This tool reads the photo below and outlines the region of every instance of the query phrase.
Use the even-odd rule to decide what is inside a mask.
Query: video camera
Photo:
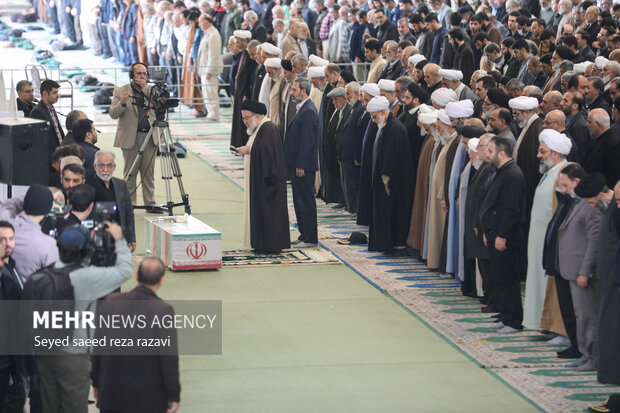
[[[96,202],[92,214],[92,219],[88,220],[82,221],[83,226],[90,229],[95,229],[94,235],[92,240],[93,246],[93,251],[90,262],[92,266],[105,267],[114,266],[116,262],[115,241],[111,234],[106,230],[107,226],[104,222],[108,221],[120,224],[120,220],[117,205],[113,202]]]
[[[155,110],[157,120],[164,120],[168,109],[173,108],[178,106],[179,100],[170,98],[170,93],[166,84],[167,68],[162,66],[150,66],[148,69],[148,78],[147,82],[152,84],[148,96],[143,93],[140,93],[134,96],[134,104],[139,107],[145,108],[151,108]]]

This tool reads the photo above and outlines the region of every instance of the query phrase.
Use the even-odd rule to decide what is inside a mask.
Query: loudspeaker
[[[35,184],[49,185],[49,175],[50,161],[48,149],[48,122],[27,118],[9,119],[0,119],[0,182],[10,185],[22,185],[29,186]]]

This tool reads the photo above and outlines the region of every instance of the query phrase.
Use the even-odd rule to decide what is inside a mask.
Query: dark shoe
[[[564,350],[557,352],[557,357],[561,359],[578,359],[582,356],[578,349],[574,347],[571,346]]]
[[[606,400],[603,405],[599,406],[593,406],[589,407],[589,412],[600,413],[616,413],[620,412],[620,394],[611,394]]]
[[[345,206],[344,204],[338,203],[338,204],[331,206],[331,208],[338,209],[344,208]]]
[[[158,205],[150,205],[146,207],[146,212],[152,214],[162,214],[168,211],[164,208]]]
[[[482,307],[481,310],[482,313],[499,313],[499,310],[493,307],[487,305],[487,306]]]

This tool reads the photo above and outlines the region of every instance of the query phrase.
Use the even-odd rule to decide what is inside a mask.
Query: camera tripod
[[[166,194],[166,203],[164,208],[168,210],[168,215],[173,216],[173,207],[180,206],[184,206],[185,213],[191,214],[191,208],[189,202],[189,195],[185,192],[182,180],[182,176],[175,148],[173,144],[168,122],[159,119],[154,121],[142,145],[139,150],[136,158],[133,163],[129,172],[124,178],[126,180],[130,177],[136,176],[143,153],[152,137],[154,132],[158,130],[158,149],[160,153],[160,162],[162,177],[164,181]],[[171,181],[174,177],[177,179],[182,201],[176,203],[172,200]],[[134,208],[147,208],[147,206],[137,206]]]

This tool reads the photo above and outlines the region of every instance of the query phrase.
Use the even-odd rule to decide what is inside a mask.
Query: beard
[[[612,80],[610,75],[606,75],[608,76],[603,76],[603,80],[604,84],[607,84]]]
[[[552,69],[555,71],[559,70],[559,63],[553,63],[552,65]]]
[[[525,128],[525,125],[526,127],[528,121],[525,119],[518,121],[518,126],[521,128]]]
[[[112,173],[110,172],[97,172],[97,176],[103,181],[105,182],[109,182],[110,181],[112,177]]]
[[[445,133],[441,133],[440,136],[441,143],[444,145],[446,145],[450,138],[450,133],[448,132],[443,132]]]
[[[553,168],[553,160],[550,158],[542,160],[541,161],[539,167],[539,171],[541,174],[545,174],[546,173],[551,169]]]
[[[385,126],[386,122],[386,120],[384,116],[382,115],[378,115],[375,122],[379,128],[383,128]]]
[[[409,103],[411,104],[405,104],[404,107],[405,110],[408,111],[414,108],[413,105],[413,103]]]
[[[258,123],[253,117],[250,123],[247,127],[247,131],[248,135],[252,135],[256,131]]]
[[[348,98],[348,103],[352,106],[354,106],[358,101],[358,100],[354,98],[350,98],[349,100]]]
[[[494,109],[491,109],[487,110],[483,110],[482,115],[481,113],[481,118],[486,121],[487,121],[491,118],[493,110]]]

